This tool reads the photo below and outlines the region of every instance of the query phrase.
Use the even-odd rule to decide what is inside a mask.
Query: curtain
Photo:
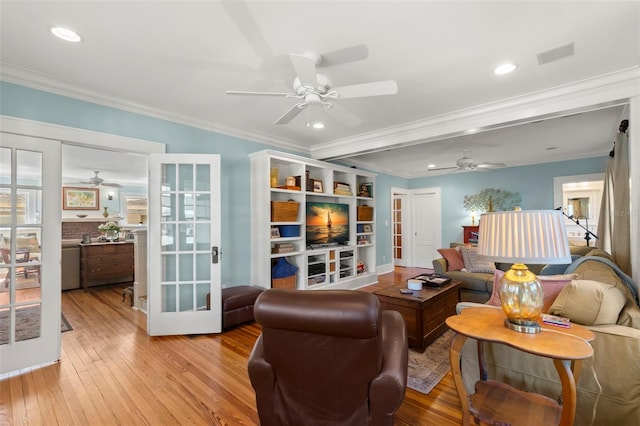
[[[596,242],[596,246],[610,253],[614,261],[626,274],[631,275],[630,242],[630,189],[628,143],[628,134],[624,132],[619,132],[615,141],[613,158],[607,160],[602,202],[600,208],[600,213],[597,234],[599,238]]]

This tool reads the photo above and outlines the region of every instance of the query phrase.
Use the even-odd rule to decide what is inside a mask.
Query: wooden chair
[[[40,281],[39,266],[35,265],[23,266],[16,265],[16,273],[22,273],[26,279],[29,279],[29,271],[35,272],[37,280]],[[30,250],[23,248],[17,248],[16,251],[16,264],[21,264],[23,263],[28,264],[30,260]],[[0,248],[0,252],[2,256],[3,263],[7,265],[11,263],[11,252],[9,248]],[[9,271],[7,274],[5,282],[5,286],[8,287],[9,279]]]

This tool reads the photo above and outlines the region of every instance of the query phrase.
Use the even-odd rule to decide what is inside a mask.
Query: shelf
[[[303,237],[299,236],[295,237],[285,237],[271,238],[270,241],[275,243],[279,242],[298,241],[303,239]]]
[[[523,424],[522,413],[527,413],[526,424],[531,425],[557,424],[561,418],[562,407],[554,400],[545,396],[516,389],[504,383],[491,380],[479,381],[475,384],[476,392],[469,397],[471,415],[483,422],[490,424]],[[503,410],[499,416],[496,412],[495,407],[508,408]],[[551,423],[551,419],[556,420]]]
[[[274,259],[276,258],[292,256],[296,256],[301,254],[304,252],[298,251],[292,251],[294,252],[282,253],[272,253],[270,256],[270,258]]]
[[[274,259],[286,257],[287,261],[298,268],[296,280],[298,289],[319,288],[336,288],[353,289],[374,283],[376,279],[376,274],[357,274],[357,263],[365,264],[368,270],[375,271],[376,256],[375,247],[375,216],[369,221],[357,221],[359,206],[367,205],[375,208],[374,198],[358,195],[365,184],[366,190],[373,194],[376,174],[291,154],[270,150],[250,153],[251,171],[251,283],[266,288],[271,286],[271,265]],[[329,240],[322,234],[312,248],[307,243],[307,202],[344,204],[348,206],[348,234],[341,235],[340,241],[349,241],[351,245],[325,245],[320,242]],[[272,222],[269,214],[272,202],[292,200],[300,203],[295,221]],[[356,244],[359,235],[356,224],[371,224],[371,232],[366,233],[366,244]],[[284,253],[271,253],[275,245],[280,243],[293,245],[295,251]],[[295,190],[279,187],[287,184],[293,178],[301,190]],[[317,181],[321,182],[323,192],[308,191]],[[270,239],[272,227],[279,227],[280,237]],[[282,226],[292,226],[287,234],[283,234]],[[336,188],[354,193],[333,193]]]

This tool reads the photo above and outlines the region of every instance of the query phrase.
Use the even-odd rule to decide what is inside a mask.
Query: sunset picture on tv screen
[[[349,210],[348,205],[335,203],[323,202],[307,202],[306,209],[306,239],[308,245],[321,244],[329,244],[344,243],[349,241]]]

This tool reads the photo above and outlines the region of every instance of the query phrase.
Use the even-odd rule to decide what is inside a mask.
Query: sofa
[[[457,265],[453,269],[449,266],[457,261],[449,255],[455,255],[452,250],[460,251],[463,245],[459,243],[451,243],[449,249],[442,249],[438,250],[444,257],[432,260],[433,267],[435,274],[446,275],[453,279],[462,281],[459,300],[480,303],[484,303],[489,300],[493,290],[494,272],[490,269],[485,272],[470,272],[466,270],[455,270],[462,265]],[[527,265],[529,269],[535,274],[548,275],[562,273],[568,265]],[[601,251],[594,252],[595,248],[584,246],[575,246],[571,245],[570,250],[573,258],[586,255],[591,253],[601,255]],[[507,263],[496,263],[494,268],[504,271],[510,270],[511,264]]]
[[[78,239],[61,240],[61,284],[62,290],[71,290],[80,288],[80,250],[79,243],[82,241]]]
[[[574,278],[560,292],[546,312],[570,318],[572,322],[582,324],[594,333],[596,339],[591,342],[595,356],[584,361],[577,387],[577,407],[575,425],[640,425],[640,321],[640,308],[638,304],[638,287],[630,278],[622,273],[616,265],[604,256],[584,256],[575,260],[564,272],[574,274]],[[505,345],[486,342],[484,348],[485,360],[489,378],[504,382],[519,389],[539,393],[555,399],[561,394],[561,386],[558,375],[551,360],[518,351]],[[461,363],[464,386],[469,394],[473,393],[474,384],[479,378],[477,359],[476,340],[468,339],[463,349]],[[458,306],[458,312],[469,306],[480,306],[487,309],[502,309],[498,306],[462,301]]]

